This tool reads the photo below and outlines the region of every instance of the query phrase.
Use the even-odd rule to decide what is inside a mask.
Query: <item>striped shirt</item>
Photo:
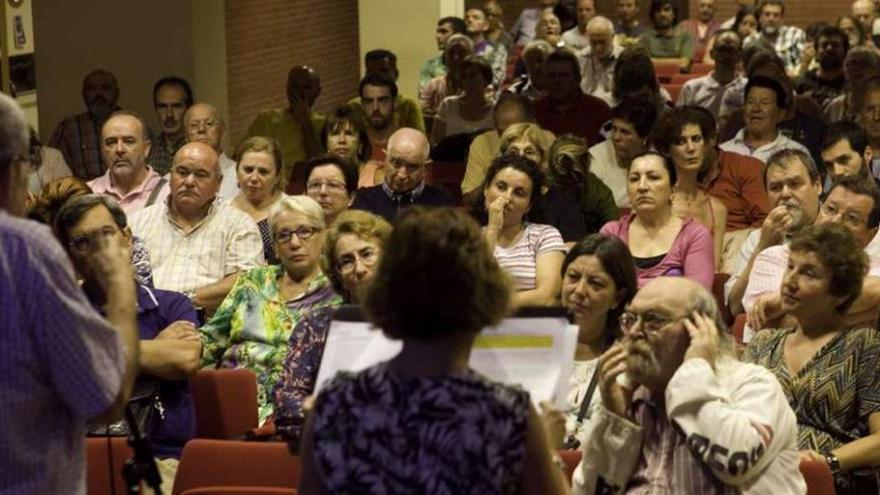
[[[93,308],[75,282],[73,268],[67,256],[48,228],[34,222],[13,218],[0,209],[0,338],[4,342],[0,349],[0,494],[85,494],[85,420],[103,413],[113,402],[121,387],[125,359],[121,341],[117,333]]]
[[[513,278],[516,291],[533,290],[536,286],[537,258],[542,254],[555,251],[565,252],[565,248],[561,234],[555,227],[549,225],[537,224],[527,222],[518,241],[510,247],[495,246],[494,255],[499,265]]]

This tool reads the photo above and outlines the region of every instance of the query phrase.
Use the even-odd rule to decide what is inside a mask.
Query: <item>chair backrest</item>
[[[581,460],[582,456],[582,452],[579,448],[574,450],[560,450],[559,452],[560,456],[565,464],[566,479],[571,483],[573,474]]]
[[[666,83],[670,82],[672,76],[680,72],[680,65],[676,62],[663,62],[653,61],[653,63],[657,77],[661,83]]]
[[[717,273],[714,275],[712,291],[715,298],[723,319],[728,326],[731,325],[734,321],[733,317],[725,301],[724,294],[724,285],[730,277],[730,275],[726,273]]]
[[[184,448],[176,476],[173,492],[176,495],[198,488],[262,487],[288,489],[297,489],[300,478],[300,459],[291,454],[286,443],[276,442],[254,442],[195,439],[188,442]]]
[[[690,73],[688,74],[673,74],[671,78],[671,84],[680,84],[684,85],[689,80],[698,78],[703,76],[703,74],[698,74]]]
[[[109,495],[113,493],[122,494],[127,493],[127,488],[122,473],[122,469],[126,461],[133,456],[133,452],[125,437],[108,437],[94,437],[86,438],[87,491],[88,495]]]
[[[805,479],[807,487],[807,495],[835,495],[835,487],[832,473],[825,462],[814,460],[803,460],[799,466],[800,470]]]
[[[683,86],[683,84],[677,84],[669,83],[662,86],[669,92],[672,103],[676,103],[680,93]]]
[[[258,426],[257,395],[256,377],[252,371],[245,369],[220,369],[218,370],[202,370],[191,377],[189,383],[195,406],[197,427],[196,438],[232,439],[240,438],[249,430]]]
[[[466,165],[464,162],[450,161],[435,161],[430,164],[426,172],[426,183],[444,188],[454,199],[456,205],[461,204],[462,200],[461,183],[465,173]]]
[[[694,74],[704,75],[710,73],[714,67],[714,64],[698,63],[694,63],[691,67],[691,73]]]

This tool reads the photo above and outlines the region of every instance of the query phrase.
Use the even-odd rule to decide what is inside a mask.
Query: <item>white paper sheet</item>
[[[471,354],[470,367],[489,378],[502,383],[521,386],[529,392],[533,403],[549,400],[561,408],[564,404],[570,372],[572,368],[577,338],[577,327],[572,326],[562,317],[516,317],[503,320],[497,327],[486,329],[478,336]],[[332,322],[328,335],[316,383],[316,393],[339,371],[357,372],[394,357],[401,349],[402,343],[387,338],[367,322],[336,321]]]

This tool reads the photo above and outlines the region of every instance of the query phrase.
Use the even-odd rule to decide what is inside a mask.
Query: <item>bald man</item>
[[[321,152],[320,134],[326,121],[324,116],[313,111],[314,104],[321,92],[320,77],[314,69],[308,66],[296,66],[289,70],[286,87],[288,102],[287,107],[263,111],[257,116],[248,129],[246,137],[264,136],[276,139],[281,147],[283,158],[282,176],[283,184],[287,185],[293,170],[296,166]]]
[[[218,163],[218,155],[212,147],[202,142],[192,142],[181,147],[173,158],[170,182],[170,200],[143,209],[131,217],[132,232],[144,241],[150,252],[156,288],[181,292],[190,298],[197,309],[201,308],[210,314],[219,304],[230,290],[238,272],[265,264],[259,230],[250,216],[216,199],[222,178]]]
[[[227,156],[222,147],[222,143],[225,132],[225,122],[217,109],[212,105],[205,103],[194,103],[183,116],[183,123],[186,142],[200,142],[208,145],[219,154],[218,160],[220,171],[223,177],[218,194],[224,200],[233,199],[239,192],[236,173],[236,162]]]
[[[394,221],[401,209],[412,205],[433,206],[451,206],[453,201],[450,195],[443,189],[425,184],[426,167],[430,162],[430,146],[427,138],[423,132],[412,128],[402,128],[393,133],[388,140],[384,169],[385,177],[382,184],[359,190],[352,208],[368,211],[381,216],[390,222]]]
[[[878,20],[876,15],[874,2],[871,0],[855,0],[851,7],[851,13],[858,21],[861,24],[866,37],[874,41],[876,46],[880,33],[880,26],[878,26]]]

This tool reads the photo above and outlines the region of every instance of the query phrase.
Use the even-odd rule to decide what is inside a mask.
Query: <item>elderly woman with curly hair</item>
[[[532,405],[527,392],[489,380],[468,367],[469,356],[479,331],[498,322],[508,309],[510,291],[506,278],[489,251],[477,224],[457,209],[412,207],[400,215],[365,296],[366,315],[390,338],[402,341],[402,350],[393,358],[358,373],[340,373],[320,392],[306,424],[301,452],[302,478],[300,494],[356,492],[365,493],[563,493],[567,486],[561,471],[554,465],[544,426]]]

